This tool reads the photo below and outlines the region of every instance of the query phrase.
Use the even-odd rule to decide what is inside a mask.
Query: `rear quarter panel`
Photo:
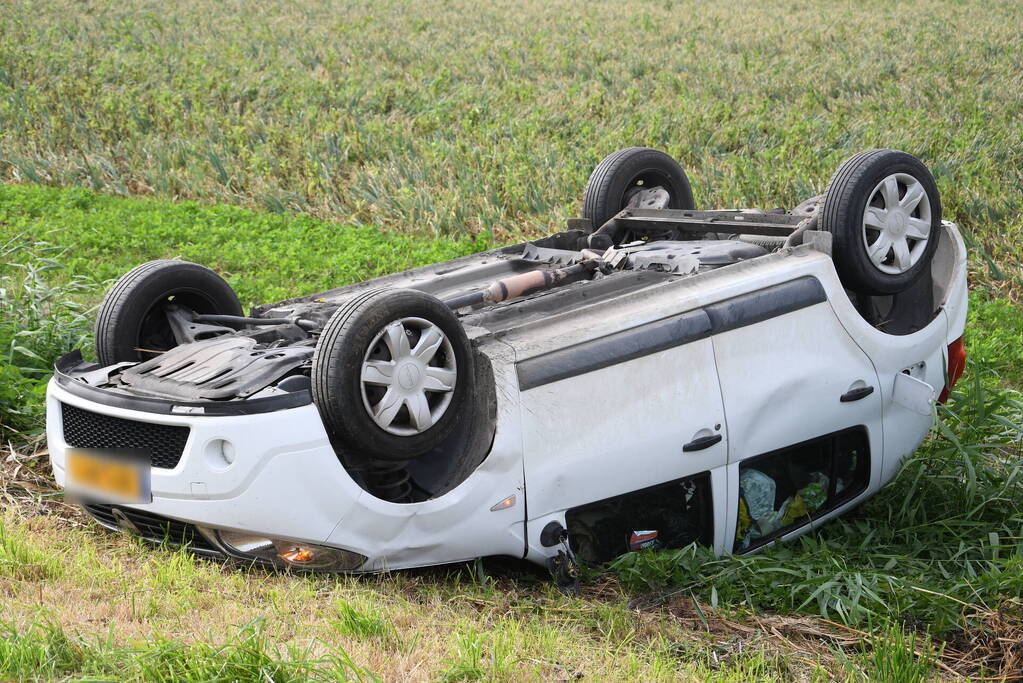
[[[910,335],[891,335],[876,329],[862,318],[844,292],[833,268],[821,277],[835,312],[849,334],[873,362],[878,375],[883,414],[883,455],[881,483],[887,483],[896,475],[901,465],[923,442],[934,422],[933,403],[946,383],[948,343],[962,335],[965,326],[967,297],[965,248],[957,229],[946,222],[943,235],[950,241],[951,267],[947,269],[938,288],[945,295],[938,307],[938,313],[926,327]],[[908,374],[914,379],[927,384],[931,390],[930,409],[924,412],[907,400],[901,388],[911,385],[899,374]]]

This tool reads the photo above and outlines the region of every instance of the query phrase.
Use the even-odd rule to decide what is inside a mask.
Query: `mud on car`
[[[48,390],[48,436],[53,472],[102,526],[186,545],[196,552],[291,567],[360,572],[428,565],[502,554],[541,563],[569,582],[577,560],[601,562],[633,549],[703,543],[720,553],[744,553],[805,532],[857,505],[889,481],[930,430],[934,401],[942,401],[963,370],[967,253],[955,224],[943,221],[938,190],[928,169],[912,155],[892,150],[863,151],[840,166],[823,193],[789,210],[697,210],[687,176],[676,160],[654,149],[626,148],[596,166],[585,189],[581,216],[551,236],[319,293],[256,306],[246,313],[226,280],[200,264],[164,260],[142,264],[119,279],[106,295],[96,322],[97,363],[73,353],[59,360]]]

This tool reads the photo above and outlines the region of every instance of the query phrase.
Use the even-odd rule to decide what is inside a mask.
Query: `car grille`
[[[188,427],[141,422],[90,412],[68,404],[61,404],[62,422],[65,442],[70,446],[80,448],[115,448],[147,450],[150,454],[153,468],[174,469],[180,460],[190,432]]]
[[[176,546],[188,546],[191,550],[201,553],[220,553],[218,549],[199,532],[193,524],[163,517],[159,515],[130,508],[103,504],[89,503],[82,505],[88,513],[103,525],[120,529],[127,532],[138,532],[139,536],[149,541],[160,543],[166,542]],[[116,516],[115,511],[124,516],[131,525],[126,524]],[[135,525],[133,530],[130,526]]]

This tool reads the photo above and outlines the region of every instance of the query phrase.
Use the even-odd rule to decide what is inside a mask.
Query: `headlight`
[[[279,539],[243,532],[203,529],[204,534],[233,556],[270,562],[278,567],[312,569],[326,571],[350,571],[356,569],[366,562],[366,557],[351,551],[283,539]]]

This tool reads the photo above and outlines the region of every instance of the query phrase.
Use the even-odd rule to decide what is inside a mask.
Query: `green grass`
[[[61,190],[40,187],[0,185],[0,225],[15,244],[25,245],[41,241],[64,246],[58,259],[68,273],[98,284],[121,275],[132,265],[158,258],[179,258],[209,265],[224,274],[245,305],[283,299],[302,293],[311,293],[432,262],[438,262],[491,247],[488,241],[466,237],[428,239],[347,224],[338,224],[298,214],[271,214],[229,206],[203,206],[189,202],[178,203],[120,199],[83,189]],[[61,281],[60,273],[49,273],[49,278]]]
[[[453,639],[452,656],[440,679],[446,683],[457,681],[470,681],[504,679],[510,678],[515,663],[514,640],[508,630],[518,630],[514,621],[507,624],[500,624],[491,632],[481,632],[472,627],[466,628],[455,634]]]
[[[391,626],[371,609],[366,609],[346,601],[342,601],[337,604],[337,619],[336,624],[338,632],[349,637],[364,639],[382,637],[392,633]]]
[[[277,211],[290,209],[417,234],[490,235],[543,232],[577,210],[584,181],[596,161],[616,148],[639,144],[667,149],[689,169],[699,206],[789,206],[819,191],[842,159],[868,147],[896,147],[923,157],[937,177],[947,215],[959,221],[1012,278],[1019,278],[1023,201],[1018,191],[1023,163],[1022,7],[1012,0],[985,2],[832,3],[773,0],[743,5],[677,0],[638,3],[510,2],[483,5],[467,0],[259,3],[181,0],[156,6],[142,1],[9,0],[0,18],[0,174],[11,180],[244,205]]]
[[[884,681],[904,683],[920,683],[931,679],[935,672],[936,651],[928,639],[914,632],[906,633],[900,628],[894,625],[887,625],[872,640],[868,648],[865,644],[855,656],[848,658],[843,655],[841,659],[848,665],[849,679],[857,681]]]
[[[40,578],[45,579],[58,577],[62,569],[59,558],[39,550],[26,542],[25,538],[15,529],[11,529],[4,520],[0,517],[0,576],[17,580],[27,580]]]
[[[110,636],[103,650],[73,664],[75,676],[122,660],[151,625],[165,639],[156,651],[136,655],[142,663],[174,657],[195,634],[265,618],[273,625],[262,637],[287,648],[256,662],[281,667],[280,681],[306,665],[296,654],[312,642],[341,643],[357,663],[388,678],[415,670],[425,677],[461,680],[543,678],[593,670],[642,678],[673,678],[685,671],[702,678],[786,678],[796,670],[802,675],[869,677],[884,670],[913,681],[934,667],[919,645],[987,631],[989,618],[1023,590],[1023,477],[1021,404],[1010,389],[1018,373],[1016,340],[1023,317],[1018,309],[979,290],[973,292],[969,339],[973,363],[948,408],[941,408],[942,428],[890,486],[854,514],[800,540],[754,556],[715,558],[700,549],[627,555],[614,566],[625,591],[608,600],[570,600],[550,595],[553,589],[487,572],[483,564],[456,573],[409,580],[402,575],[351,583],[281,576],[264,585],[259,574],[223,570],[181,551],[157,551],[130,539],[96,540],[97,529],[62,531],[31,517],[0,526],[0,603],[24,627],[44,615],[71,625],[70,643]],[[469,240],[426,239],[326,222],[306,216],[107,196],[80,189],[0,185],[0,221],[14,228],[0,270],[0,333],[6,339],[0,370],[16,374],[27,390],[10,398],[0,392],[0,422],[15,439],[41,427],[39,398],[50,359],[89,338],[92,313],[107,280],[142,260],[179,255],[222,267],[249,303],[328,287],[482,248]],[[705,621],[767,613],[819,615],[873,633],[861,650],[825,650],[812,661],[762,643],[748,653],[698,636]],[[628,596],[641,594],[662,605],[696,597],[704,607],[687,633],[665,612],[650,621],[627,608]],[[270,234],[285,235],[291,254],[312,254],[321,269],[298,272],[290,261],[267,269],[262,250],[274,244]],[[250,234],[253,248],[207,238]],[[34,653],[56,635],[41,630],[29,639]],[[120,252],[107,248],[134,232],[145,235]],[[205,657],[228,641],[206,639],[195,657]],[[133,659],[124,665],[140,679],[150,675]],[[213,676],[201,662],[181,676]],[[63,595],[88,596],[95,605],[60,601]],[[3,597],[3,578],[18,582],[13,597]],[[931,634],[915,641],[914,628]]]
[[[262,631],[259,623],[249,624],[238,630],[235,636],[222,642],[200,642],[188,644],[170,640],[158,634],[129,646],[118,646],[107,640],[93,640],[74,634],[69,634],[59,625],[34,623],[23,629],[0,621],[0,676],[13,680],[111,680],[153,683],[185,681],[275,683],[298,683],[306,681],[358,681],[375,679],[370,673],[354,664],[344,651],[332,648],[314,655],[312,649],[282,648],[274,644]]]
[[[30,552],[56,557],[65,571],[49,576],[29,574],[9,582],[0,574],[0,680],[304,680],[345,680],[376,676],[383,680],[476,680],[499,681],[574,679],[577,674],[592,680],[772,680],[808,669],[803,663],[788,660],[766,636],[748,636],[735,653],[734,634],[711,635],[659,612],[631,609],[628,596],[608,585],[582,599],[560,594],[551,583],[526,574],[497,574],[492,584],[480,584],[468,569],[457,566],[428,571],[364,577],[304,576],[239,570],[166,548],[152,548],[125,536],[108,534],[91,525],[79,526],[53,516],[15,516],[7,527]],[[824,660],[809,667],[842,674],[852,666],[861,671],[860,650],[850,650],[851,664],[832,656],[824,646]],[[703,655],[714,647],[718,658]]]
[[[620,679],[655,680],[920,680],[947,673],[955,652],[974,652],[960,671],[983,677],[1010,673],[1007,645],[1023,639],[1023,472],[1018,388],[1023,387],[1023,251],[1023,80],[1023,8],[1016,2],[794,3],[782,0],[742,5],[666,0],[644,3],[503,2],[485,5],[461,0],[368,3],[183,0],[168,3],[10,0],[0,14],[0,181],[0,241],[0,444],[0,505],[9,506],[0,529],[0,679],[237,680],[361,679],[481,680]],[[688,168],[699,207],[790,206],[818,192],[843,159],[867,147],[896,147],[921,156],[936,175],[946,217],[959,222],[970,246],[972,285],[967,343],[972,363],[937,432],[890,486],[856,512],[802,539],[751,557],[714,558],[700,549],[630,555],[587,581],[583,598],[565,597],[531,577],[474,566],[349,580],[238,571],[79,525],[63,507],[56,516],[19,511],[4,480],[43,466],[24,451],[42,425],[42,392],[53,358],[78,346],[89,352],[93,311],[109,281],[146,259],[184,257],[222,272],[247,305],[322,290],[555,230],[578,210],[586,175],[601,156],[630,144],[664,148]]]
[[[980,289],[971,292],[967,325],[967,348],[970,357],[980,363],[994,369],[1002,383],[1008,386],[1023,387],[1023,315],[1018,304],[1006,299],[997,298],[990,292]]]

